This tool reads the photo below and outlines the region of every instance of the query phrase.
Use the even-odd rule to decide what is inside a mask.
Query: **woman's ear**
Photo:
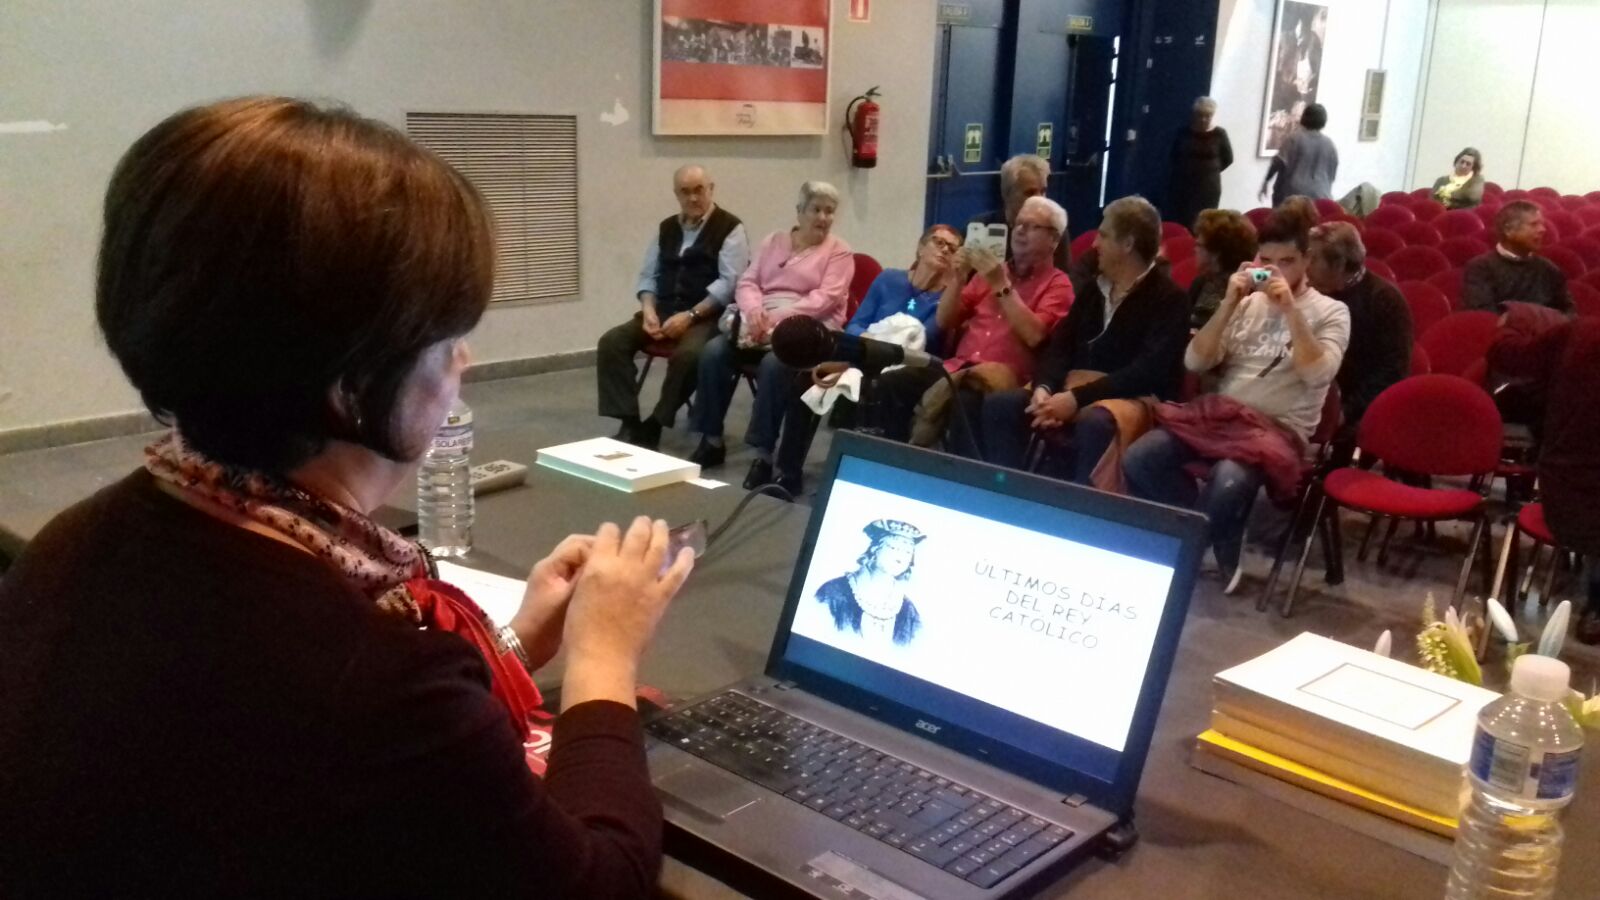
[[[357,394],[342,378],[341,379],[328,387],[327,398],[330,417],[336,426],[334,433],[347,440],[358,440],[363,431],[364,419]]]

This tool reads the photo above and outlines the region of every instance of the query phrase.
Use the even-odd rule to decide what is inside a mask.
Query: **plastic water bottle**
[[[1563,832],[1557,815],[1574,797],[1583,733],[1565,706],[1570,675],[1568,665],[1550,657],[1528,654],[1517,659],[1512,672],[1510,693],[1482,709],[1468,767],[1471,798],[1460,817],[1453,864],[1447,888],[1446,900],[1473,900],[1477,898],[1553,898]]]
[[[470,407],[458,398],[435,435],[419,466],[417,484],[418,540],[435,556],[460,557],[471,549],[471,533],[474,517],[474,502],[470,482],[470,455],[473,445],[473,417]]]

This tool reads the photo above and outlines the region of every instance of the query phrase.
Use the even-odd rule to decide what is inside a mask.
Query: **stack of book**
[[[604,437],[539,449],[536,464],[627,492],[637,492],[698,478],[701,468],[696,464],[609,438]]]
[[[1431,858],[1438,858],[1443,841],[1411,840],[1388,824],[1369,821],[1371,814],[1445,837],[1453,837],[1465,785],[1462,771],[1469,755],[1478,712],[1498,694],[1311,633],[1304,633],[1262,656],[1215,675],[1211,729],[1198,737],[1195,766],[1294,802],[1294,793],[1308,792],[1366,811],[1354,817],[1339,814],[1338,804],[1310,803],[1306,808]]]

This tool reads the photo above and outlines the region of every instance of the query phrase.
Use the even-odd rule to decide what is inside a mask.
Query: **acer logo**
[[[915,725],[918,729],[923,730],[931,734],[937,734],[942,728],[942,726],[925,720],[918,720]]]

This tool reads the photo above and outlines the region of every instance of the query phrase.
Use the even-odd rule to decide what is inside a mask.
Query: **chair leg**
[[[1517,595],[1518,602],[1525,602],[1531,597],[1532,583],[1538,568],[1540,556],[1544,546],[1536,542],[1530,551],[1528,564],[1523,574]]]
[[[1264,612],[1268,609],[1272,597],[1275,592],[1287,552],[1302,526],[1312,493],[1317,490],[1315,483],[1307,485],[1301,493],[1293,515],[1284,534],[1278,544],[1266,584],[1257,601],[1257,612]]]
[[[642,390],[654,361],[654,356],[646,355],[644,360],[644,364],[640,369],[636,381],[636,393]]]
[[[1470,539],[1466,557],[1463,562],[1451,604],[1459,609],[1473,566],[1476,561],[1477,552],[1485,530],[1486,516],[1480,513],[1476,519]]]
[[[1552,549],[1551,559],[1542,584],[1539,600],[1540,608],[1553,609],[1550,602],[1553,596],[1553,589],[1557,572],[1561,565],[1564,555],[1558,547]]]
[[[1504,579],[1514,551],[1520,530],[1514,521],[1508,525],[1506,535],[1495,571],[1488,598],[1500,600],[1500,590],[1504,585]],[[1486,621],[1486,626],[1479,638],[1476,653],[1478,660],[1485,658],[1489,641],[1489,634],[1492,629]],[[1487,599],[1485,605],[1485,616],[1487,620]]]
[[[1286,618],[1292,615],[1298,592],[1313,542],[1319,531],[1328,502],[1327,495],[1319,491],[1318,501],[1305,536],[1290,585],[1280,608],[1281,615]],[[1336,504],[1329,514],[1338,515]]]
[[[1381,542],[1377,562],[1380,568],[1387,564],[1389,546],[1398,528],[1400,522],[1400,518],[1390,518],[1383,538]]]
[[[1325,564],[1324,582],[1330,586],[1341,585],[1344,579],[1343,542],[1340,511],[1336,504],[1323,520],[1320,534]]]
[[[1365,562],[1368,557],[1371,541],[1381,521],[1384,517],[1380,515],[1374,514],[1369,520],[1367,529],[1363,536],[1358,552],[1358,561]]]

